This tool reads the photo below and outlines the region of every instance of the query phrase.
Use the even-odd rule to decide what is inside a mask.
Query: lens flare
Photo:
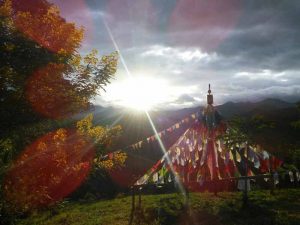
[[[170,40],[178,44],[191,45],[195,45],[199,46],[206,51],[212,50],[218,47],[226,37],[230,34],[238,20],[240,13],[241,2],[237,0],[207,1],[208,0],[179,0],[170,17],[169,28]],[[186,38],[187,32],[191,32],[189,38]]]
[[[46,66],[35,71],[32,75],[28,80],[26,86],[26,96],[33,109],[40,114],[46,117],[51,118],[57,119],[62,118],[66,118],[86,109],[89,107],[89,103],[82,98],[76,91],[72,86],[71,82],[65,79],[63,75],[67,69],[66,65],[60,64],[55,64],[51,63]]]
[[[26,211],[40,207],[47,206],[60,200],[67,196],[71,193],[81,184],[88,174],[91,168],[91,161],[94,157],[95,151],[92,144],[85,138],[72,130],[59,129],[58,131],[48,133],[27,147],[13,164],[10,170],[6,175],[4,183],[4,188],[5,198],[10,204],[14,205],[16,210],[22,210]]]
[[[161,139],[151,118],[148,112],[146,110],[145,112],[146,114],[149,122],[155,134],[156,138],[158,141],[160,147],[163,154],[166,159],[167,162],[170,167],[170,170],[174,177],[175,177],[175,181],[178,186],[179,190],[183,195],[184,196],[184,200],[186,200],[186,192],[183,185],[174,168],[170,158],[164,145]]]
[[[146,40],[140,37],[147,35],[148,31],[150,31],[154,28],[158,18],[157,17],[151,0],[142,0],[144,1],[136,0],[108,0],[106,7],[106,12],[109,17],[107,21],[110,26],[114,28],[113,30],[115,34],[119,34],[124,28],[119,26],[123,26],[123,23],[119,23],[122,21],[126,24],[127,30],[120,35],[116,35],[118,43],[122,47],[128,47],[134,45],[141,42],[145,42]]]
[[[125,167],[125,168],[109,171],[110,177],[121,186],[126,187],[133,184],[138,178],[136,171],[132,171],[128,168]],[[186,199],[186,193],[183,186],[181,182],[178,178],[167,154],[167,152],[158,134],[154,124],[146,108],[150,106],[143,106],[142,104],[142,107],[137,107],[142,109],[145,113],[158,141],[162,152],[165,156],[171,168],[171,170],[174,175],[176,180],[175,181],[178,185],[179,188],[185,199]],[[112,33],[110,28],[106,22],[104,18],[103,21],[106,27],[108,33],[117,51],[119,51],[119,46],[116,41]],[[121,61],[125,69],[130,80],[130,81],[134,80],[121,53],[120,51],[121,59]],[[137,106],[141,106],[141,104],[139,100]],[[133,105],[136,105],[136,100],[134,100],[135,104]],[[132,89],[130,86],[130,90],[132,91]],[[136,99],[135,97],[131,99]],[[157,85],[155,85],[156,89]],[[137,93],[139,92],[135,92],[133,93]],[[127,90],[129,90],[128,87]],[[148,85],[149,87],[149,82]],[[128,159],[127,162],[129,161]]]

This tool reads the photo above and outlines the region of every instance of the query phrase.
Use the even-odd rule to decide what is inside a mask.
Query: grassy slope
[[[217,198],[210,193],[194,193],[190,195],[190,201],[191,209],[188,217],[184,209],[184,201],[182,195],[178,194],[148,195],[142,196],[142,210],[139,217],[136,214],[133,224],[205,224],[209,225],[220,224],[265,224],[300,224],[300,189],[290,189],[286,190],[277,190],[273,196],[269,194],[269,191],[256,191],[250,192],[250,202],[247,208],[242,208],[241,193],[220,193]],[[131,196],[121,197],[111,200],[106,200],[90,203],[70,203],[62,204],[54,210],[37,213],[26,219],[21,220],[16,224],[31,225],[39,224],[60,225],[81,225],[108,224],[119,225],[128,224],[130,218],[131,206]]]

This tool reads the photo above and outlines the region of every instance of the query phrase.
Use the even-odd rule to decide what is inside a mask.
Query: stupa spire
[[[213,103],[213,95],[211,93],[211,87],[209,83],[209,86],[207,98],[207,103],[208,105],[212,105]]]

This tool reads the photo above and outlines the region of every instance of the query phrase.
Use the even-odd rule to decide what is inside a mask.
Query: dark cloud
[[[207,0],[188,0],[189,5],[180,0],[146,0],[142,2],[137,0],[105,0],[101,1],[87,0],[94,17],[95,33],[94,42],[90,43],[90,48],[95,47],[102,53],[110,52],[115,50],[111,40],[103,23],[103,15],[106,20],[126,62],[128,67],[133,74],[137,71],[149,74],[153,77],[162,78],[169,81],[172,86],[186,88],[186,94],[179,93],[174,103],[179,105],[188,102],[192,103],[197,102],[194,98],[204,99],[208,83],[211,83],[216,96],[216,101],[220,103],[228,100],[259,99],[266,97],[276,97],[286,100],[300,99],[300,13],[300,0],[245,0],[241,1],[229,0],[225,1],[238,3],[234,9],[234,22],[222,23],[222,17],[218,17],[216,21],[211,22],[211,26],[197,26],[197,19],[202,18],[197,15],[197,2],[201,2],[202,12],[206,11],[205,6],[214,6]],[[184,20],[180,25],[180,15],[190,15],[183,10],[190,10],[194,16]],[[120,63],[116,82],[126,74],[122,65]],[[206,9],[211,12],[220,12],[223,16],[232,14],[221,13],[223,9]],[[119,2],[119,6],[110,8],[113,1]],[[195,88],[191,91],[191,86]]]
[[[236,67],[248,68],[269,69],[276,70],[299,69],[298,59],[300,58],[300,47],[298,43],[300,42],[300,26],[299,24],[300,16],[299,12],[300,8],[300,2],[296,0],[284,1],[244,1],[244,9],[239,23],[231,34],[218,50],[219,54],[225,57],[236,62]]]

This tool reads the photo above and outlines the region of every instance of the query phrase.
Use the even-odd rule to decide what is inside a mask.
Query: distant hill
[[[135,112],[129,109],[109,107],[95,106],[93,111],[94,115],[94,123],[97,124],[110,126],[120,124],[122,127],[124,134],[119,143],[113,148],[123,148],[154,134],[154,132],[145,113],[141,112]],[[297,112],[295,104],[276,99],[267,99],[257,102],[228,102],[224,104],[216,106],[216,108],[226,121],[235,116],[249,116],[257,114],[261,114],[267,116],[272,116],[276,120],[281,120],[279,116],[290,115],[286,112],[293,112],[290,116],[289,120],[296,118]],[[150,111],[149,114],[157,131],[165,129],[189,115],[203,110],[202,106],[197,107],[180,109],[178,110],[172,110]]]
[[[142,138],[144,134],[152,134],[152,129],[149,123],[147,116],[142,112],[135,112],[129,109],[109,107],[96,106],[92,112],[94,113],[94,122],[98,124],[104,125],[119,124],[123,126],[123,129],[127,130],[131,132],[138,133],[133,130],[136,129],[142,133],[138,134],[138,138]],[[276,99],[267,99],[262,101],[253,103],[254,102],[228,102],[224,104],[216,106],[216,108],[219,112],[225,119],[229,119],[235,116],[251,115],[257,113],[264,113],[273,112],[282,109],[290,108],[294,108],[297,106],[295,104]],[[158,131],[167,127],[189,115],[203,110],[203,105],[198,107],[181,109],[177,110],[172,110],[150,111],[149,113]]]
[[[297,106],[293,103],[289,103],[278,99],[265,99],[265,100],[257,102],[237,102],[239,103],[228,102],[222,105],[217,106],[217,108],[221,115],[228,119],[233,117],[234,116],[238,116],[260,112],[266,112],[287,108],[294,108]]]

